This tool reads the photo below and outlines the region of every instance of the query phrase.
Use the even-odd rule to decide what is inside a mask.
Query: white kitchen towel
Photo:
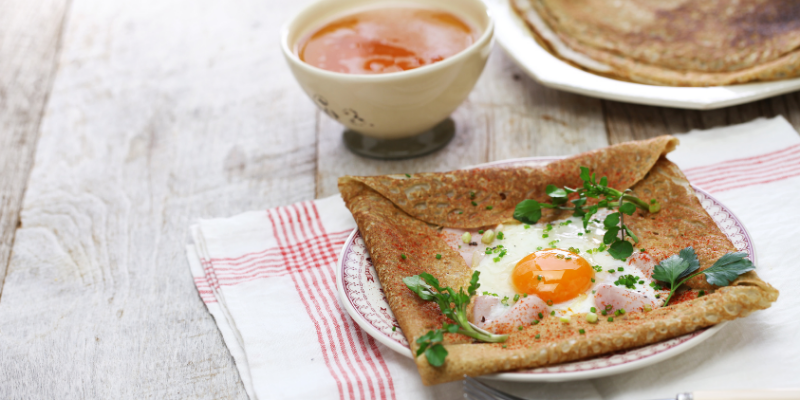
[[[246,213],[225,219],[203,220],[191,228],[194,244],[187,247],[187,254],[199,295],[211,312],[234,359],[247,392],[252,399],[463,399],[459,382],[427,387],[422,386],[412,361],[375,341],[351,320],[339,303],[333,274],[339,250],[356,224],[338,196],[271,209]],[[790,294],[793,287],[800,287],[800,268],[796,268],[795,250],[800,242],[800,207],[793,205],[800,196],[800,136],[781,116],[723,128],[679,134],[681,146],[668,156],[685,171],[693,184],[705,189],[731,209],[750,231],[758,253],[758,273],[782,292],[780,299],[769,309],[730,323],[708,341],[686,353],[638,371],[600,379],[561,383],[520,384],[488,382],[494,386],[528,398],[569,399],[640,399],[673,397],[677,392],[739,388],[775,388],[800,386],[800,347],[793,338],[800,329],[800,300]]]

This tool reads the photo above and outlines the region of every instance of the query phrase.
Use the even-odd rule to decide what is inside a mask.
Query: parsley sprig
[[[607,177],[602,177],[598,182],[594,173],[590,173],[588,168],[580,166],[580,177],[583,182],[583,187],[575,189],[567,187],[558,188],[554,185],[548,185],[545,192],[551,199],[550,203],[541,203],[535,200],[529,199],[524,200],[516,206],[513,218],[527,224],[536,224],[542,216],[542,208],[566,210],[573,210],[573,216],[582,218],[584,230],[588,228],[589,223],[600,208],[618,208],[620,212],[614,212],[606,217],[603,224],[607,231],[604,237],[604,243],[609,245],[608,252],[613,258],[625,261],[633,252],[633,244],[626,240],[626,233],[633,243],[638,243],[638,238],[624,223],[624,215],[633,215],[637,208],[653,213],[660,211],[660,205],[654,198],[648,203],[632,194],[631,190],[620,191],[609,187]],[[589,198],[600,199],[596,204],[590,205],[586,204]],[[569,200],[570,194],[577,194],[577,198]]]
[[[744,252],[727,253],[719,259],[710,267],[699,272],[700,264],[693,247],[687,247],[676,254],[662,261],[659,265],[655,266],[652,278],[670,284],[670,292],[664,304],[666,306],[677,289],[687,281],[700,274],[705,274],[707,283],[718,286],[727,286],[741,274],[755,269],[755,265],[747,258],[748,254]]]
[[[444,323],[442,328],[430,331],[416,340],[419,346],[415,355],[418,356],[424,353],[429,363],[436,368],[443,364],[448,353],[442,344],[444,332],[458,333],[483,342],[498,343],[507,341],[508,335],[499,335],[477,330],[470,325],[467,316],[467,307],[480,285],[478,282],[480,271],[474,271],[467,292],[461,287],[458,292],[449,287],[441,287],[439,281],[432,275],[425,273],[404,278],[403,281],[409,289],[415,293],[423,300],[436,302],[444,315],[456,323],[454,324]]]

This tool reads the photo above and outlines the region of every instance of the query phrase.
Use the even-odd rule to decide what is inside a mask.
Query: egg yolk
[[[545,249],[530,254],[517,263],[511,275],[512,282],[518,292],[537,295],[549,305],[566,301],[572,299],[589,290],[592,284],[591,280],[594,276],[594,271],[588,262],[583,258],[569,251],[558,249]]]

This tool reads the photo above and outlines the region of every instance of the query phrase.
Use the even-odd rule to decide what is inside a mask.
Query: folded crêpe
[[[703,0],[510,0],[512,6],[532,30],[538,42],[555,55],[573,64],[593,72],[621,79],[648,84],[675,86],[713,86],[783,79],[800,76],[800,2],[793,0]]]
[[[658,262],[692,245],[704,270],[723,255],[736,249],[703,208],[683,173],[664,156],[678,144],[677,138],[662,136],[650,140],[624,143],[560,160],[541,167],[482,168],[439,173],[362,177],[346,176],[339,179],[339,189],[363,236],[390,306],[413,351],[418,347],[415,341],[430,330],[440,328],[446,320],[435,303],[423,301],[403,284],[402,278],[426,272],[432,274],[445,286],[467,288],[472,272],[458,251],[448,246],[438,234],[442,227],[472,229],[514,222],[512,215],[516,205],[525,198],[547,202],[546,185],[580,187],[579,166],[586,166],[599,177],[608,176],[609,187],[621,190],[631,188],[636,195],[644,199],[656,198],[662,206],[661,212],[651,214],[638,211],[624,221],[641,238],[637,247],[644,247]],[[423,354],[415,359],[424,383],[428,385],[496,372],[543,366],[582,359],[662,341],[728,320],[743,317],[756,310],[766,308],[778,298],[778,292],[751,271],[742,275],[729,286],[717,288],[708,284],[702,274],[687,283],[690,288],[707,290],[710,294],[648,312],[628,313],[610,322],[602,320],[590,325],[580,313],[568,325],[547,316],[537,325],[525,326],[523,330],[514,330],[505,344],[479,343],[459,334],[445,334],[445,346],[449,353],[443,367],[431,367]],[[562,212],[546,210],[542,222],[570,216]]]

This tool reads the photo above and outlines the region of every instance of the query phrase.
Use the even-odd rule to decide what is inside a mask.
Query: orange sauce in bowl
[[[396,7],[367,10],[348,15],[328,23],[299,42],[296,52],[302,61],[319,68],[336,72],[352,74],[375,74],[405,71],[432,64],[452,56],[469,47],[478,37],[477,31],[460,18],[446,11],[424,8]]]

